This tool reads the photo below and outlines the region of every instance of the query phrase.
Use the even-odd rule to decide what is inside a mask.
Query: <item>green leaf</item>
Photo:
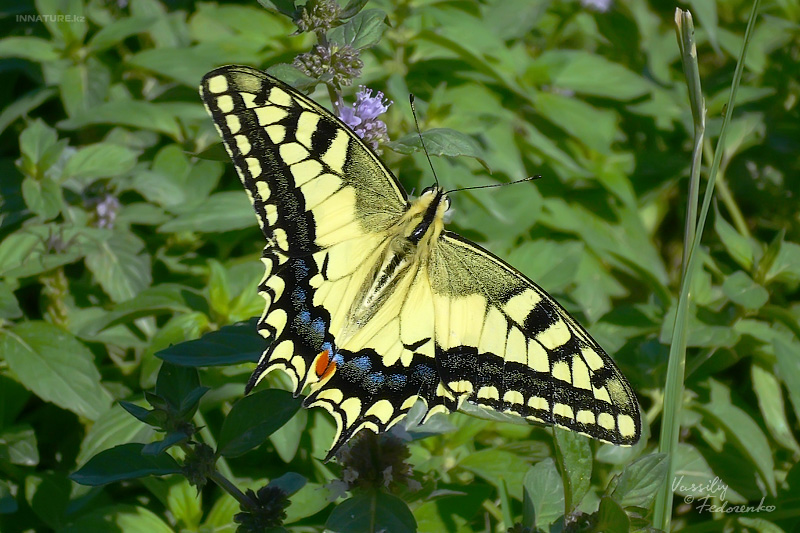
[[[421,133],[424,145],[430,155],[455,157],[466,156],[477,159],[486,169],[490,171],[483,154],[483,150],[473,138],[463,133],[447,128],[434,128]],[[405,136],[398,140],[387,143],[386,146],[396,152],[404,154],[409,154],[423,150],[418,134],[414,133]]]
[[[778,253],[776,258],[767,272],[766,277],[766,281],[775,281],[785,283],[796,283],[800,282],[800,245],[792,242],[783,242]]]
[[[27,475],[25,481],[25,496],[32,510],[45,524],[54,529],[61,529],[67,520],[65,516],[70,499],[71,484],[64,474],[47,472],[45,473]]]
[[[33,428],[27,424],[5,427],[0,434],[0,464],[5,463],[16,465],[33,467],[38,465],[40,460],[38,451],[36,435]]]
[[[525,511],[524,516],[524,524],[529,526],[533,525],[544,530],[548,530],[550,525],[560,517],[564,515],[564,495],[563,484],[555,464],[552,458],[547,458],[528,469],[523,482],[523,503]]]
[[[326,528],[337,533],[373,533],[379,531],[384,531],[394,533],[413,533],[417,531],[417,524],[413,514],[406,503],[392,495],[378,491],[365,494],[360,494],[346,500],[337,506],[331,513],[326,523]]]
[[[624,507],[636,507],[649,508],[655,499],[659,489],[663,486],[668,472],[667,455],[662,453],[652,453],[641,457],[629,464],[615,480],[613,490],[609,491],[614,500]]]
[[[20,323],[12,329],[0,332],[0,349],[9,367],[27,388],[43,399],[94,421],[109,408],[111,399],[100,383],[100,375],[96,368],[93,354],[81,343],[70,334],[49,323],[37,321]]]
[[[772,343],[777,360],[780,378],[784,383],[789,393],[789,396],[795,412],[795,417],[800,416],[800,346],[796,341],[788,342],[776,337]]]
[[[154,430],[133,417],[119,405],[115,405],[110,409],[102,414],[89,429],[80,444],[80,450],[75,460],[75,464],[83,464],[101,451],[124,443],[146,443],[151,441],[154,434]],[[143,408],[126,401],[125,404],[147,411]]]
[[[87,254],[85,260],[87,268],[92,271],[96,280],[114,302],[121,302],[132,299],[149,286],[152,280],[151,275],[151,260],[147,253],[143,252],[144,244],[139,237],[128,231],[119,230],[113,232],[111,238],[98,243],[97,247],[91,252]]]
[[[131,533],[174,533],[173,529],[153,512],[142,506],[122,505],[112,505],[103,507],[82,515],[68,526],[59,530],[59,533],[109,532],[108,531]]]
[[[36,37],[6,37],[0,40],[0,57],[16,57],[30,60],[37,63],[55,61],[59,59],[60,55],[54,42],[49,41]]]
[[[301,400],[296,398],[286,391],[275,389],[268,389],[253,393],[239,400],[231,409],[223,423],[218,444],[218,454],[227,457],[236,457],[262,444],[268,436],[285,424],[300,408]]]
[[[347,19],[352,17],[355,15],[367,4],[368,0],[350,0],[342,11],[341,16],[342,19]]]
[[[527,467],[527,463],[519,456],[511,452],[499,449],[485,449],[469,454],[458,463],[460,467],[468,470],[492,483],[495,487],[499,487],[501,477],[506,484],[510,493],[517,493],[522,485]]]
[[[569,484],[567,488],[570,497],[570,505],[566,512],[572,512],[577,508],[588,491],[591,485],[592,463],[591,459],[592,453],[588,438],[575,432],[559,428],[555,428],[556,443],[559,451],[559,459],[562,463],[562,470],[566,475],[565,484]]]
[[[280,13],[289,17],[294,17],[296,10],[295,4],[294,0],[258,0],[259,4],[268,9],[277,9]]]
[[[0,480],[0,514],[10,514],[15,513],[18,509],[18,504],[7,481]]]
[[[385,22],[387,15],[382,9],[370,9],[361,12],[351,18],[348,22],[329,31],[328,36],[329,41],[341,45],[349,45],[357,49],[362,49],[371,47],[377,44],[388,27]]]
[[[56,146],[58,141],[58,136],[55,130],[51,128],[40,119],[36,119],[30,123],[20,135],[19,140],[19,144],[20,152],[34,165],[38,165],[44,158],[46,153]],[[39,174],[40,175],[47,169],[43,168]]]
[[[68,115],[74,116],[106,101],[111,84],[111,71],[97,59],[90,57],[86,62],[68,67],[64,72],[60,81],[61,98]]]
[[[57,123],[59,128],[70,130],[77,130],[91,125],[102,124],[110,124],[116,126],[125,126],[163,133],[176,140],[181,138],[181,129],[172,113],[169,104],[131,100],[108,102],[79,113],[75,116]]]
[[[149,16],[134,15],[133,16],[116,20],[107,25],[103,26],[92,36],[87,45],[88,49],[95,53],[102,51],[115,45],[122,42],[130,36],[145,32],[150,29],[157,19]]]
[[[221,316],[227,316],[229,311],[231,300],[230,288],[228,282],[228,274],[223,265],[216,260],[209,261],[210,273],[208,286],[210,303],[212,309]]]
[[[189,435],[183,431],[175,431],[169,433],[161,440],[151,442],[145,445],[141,452],[143,455],[152,456],[156,456],[163,453],[169,448],[189,439]]]
[[[0,281],[0,319],[18,318],[23,315],[16,297],[12,288],[9,284],[3,281]]]
[[[773,457],[768,440],[759,426],[746,412],[730,402],[730,392],[728,388],[712,379],[710,383],[711,387],[711,402],[702,406],[701,411],[723,429],[735,447],[756,466],[771,494],[775,495],[776,485]]]
[[[213,194],[208,198],[199,204],[183,210],[176,218],[162,225],[157,229],[161,233],[170,233],[186,231],[191,231],[217,233],[254,227],[255,223],[252,208],[246,196],[238,191],[227,191]]]
[[[606,533],[627,533],[631,531],[631,526],[629,518],[622,507],[609,497],[603,497],[600,502],[597,514],[597,521],[593,528],[594,531]]]
[[[130,322],[138,318],[167,313],[185,313],[202,304],[204,300],[192,289],[178,284],[162,283],[157,286],[146,289],[140,292],[133,298],[117,305],[109,312],[94,323],[92,328],[87,328],[87,331],[97,332],[124,322]]]
[[[287,472],[281,476],[270,480],[269,486],[279,488],[289,496],[293,495],[303,488],[307,482],[307,479],[303,476],[294,472]]]
[[[75,482],[83,485],[98,486],[114,482],[154,475],[159,476],[181,473],[181,469],[177,462],[166,453],[157,456],[147,455],[142,455],[143,444],[137,443],[127,443],[103,451],[89,460],[84,466],[69,476]]]
[[[43,103],[57,94],[57,90],[51,86],[47,88],[42,88],[34,89],[19,97],[14,101],[6,106],[0,113],[0,135],[4,132],[6,128],[16,120],[27,115],[33,110],[37,108]]]
[[[537,58],[531,71],[536,72],[544,71],[552,84],[560,89],[567,89],[583,94],[621,100],[630,100],[648,93],[651,89],[650,83],[642,77],[621,65],[610,61],[601,56],[586,52],[571,50],[551,50],[543,53]]]
[[[609,153],[611,145],[617,132],[617,114],[611,111],[599,109],[581,100],[555,93],[542,93],[538,94],[534,103],[535,109],[543,116],[588,147],[602,153]]]
[[[737,263],[748,272],[752,271],[754,260],[754,250],[753,245],[748,238],[738,233],[721,215],[718,210],[716,210],[714,223],[715,231],[720,238],[728,253]]]
[[[786,414],[783,395],[779,380],[775,374],[754,361],[751,367],[751,376],[754,391],[758,400],[759,407],[768,430],[774,439],[785,448],[800,456],[800,446],[793,435],[791,427]]]
[[[287,515],[284,523],[289,524],[297,521],[315,514],[327,507],[330,503],[327,497],[327,492],[320,483],[307,483],[290,497],[291,504],[286,510]]]
[[[126,147],[106,142],[102,142],[92,145],[83,147],[68,160],[64,169],[63,179],[72,178],[81,180],[87,184],[96,178],[105,178],[122,175],[130,171],[136,163],[137,159],[136,153]]]
[[[723,291],[728,298],[735,303],[749,310],[756,310],[766,304],[769,299],[769,295],[766,289],[752,280],[744,271],[737,271],[725,279],[722,286]]]
[[[45,220],[49,220],[55,217],[60,213],[63,203],[62,191],[60,185],[48,178],[44,178],[37,180],[29,176],[24,179],[22,185],[22,193],[26,204],[31,211]]]
[[[232,365],[244,362],[257,362],[267,346],[263,337],[257,334],[257,321],[254,319],[248,322],[226,326],[217,331],[209,333],[199,339],[173,345],[156,353],[156,356],[166,361],[183,366],[195,366],[200,367],[222,365]]]
[[[195,408],[200,396],[208,389],[200,386],[199,375],[197,369],[189,367],[183,367],[164,362],[159,372],[155,389],[155,394],[168,402],[170,406],[179,412],[184,413]]]

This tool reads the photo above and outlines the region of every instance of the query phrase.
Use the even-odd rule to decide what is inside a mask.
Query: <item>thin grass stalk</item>
[[[683,381],[685,368],[686,343],[688,324],[689,289],[698,263],[697,254],[710,206],[728,128],[734,110],[736,97],[744,66],[746,54],[761,0],[754,0],[745,34],[742,48],[735,71],[726,111],[717,143],[700,214],[696,221],[696,230],[690,235],[688,229],[694,227],[694,220],[687,220],[686,240],[691,242],[688,255],[684,253],[681,286],[670,349],[664,404],[664,412],[658,450],[667,454],[669,467],[666,482],[657,496],[653,526],[665,531],[670,531],[673,493],[671,489],[680,428],[680,417],[684,386]],[[692,27],[690,14],[676,9],[676,21],[685,72],[696,72],[694,67],[686,68],[686,60],[696,62],[696,52],[693,44],[688,48],[684,47],[686,37],[691,42]],[[693,154],[692,177],[700,170],[698,146],[703,144],[696,139]],[[699,75],[697,80],[687,79],[691,99],[692,92],[699,82]],[[696,110],[694,100],[692,104],[693,116]],[[692,212],[691,207],[687,211],[687,218]],[[695,118],[695,132],[697,132],[697,118]]]

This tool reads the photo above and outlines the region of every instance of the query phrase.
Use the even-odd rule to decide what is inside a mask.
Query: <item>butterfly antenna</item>
[[[466,187],[453,189],[445,192],[445,194],[451,194],[455,192],[459,192],[468,190],[483,189],[501,187],[512,185],[525,182],[532,181],[543,177],[540,175],[534,175],[507,183],[498,183],[485,185],[475,186]]]
[[[435,182],[437,187],[439,186],[438,178],[427,150],[424,144],[424,141],[419,127],[414,103],[415,99],[414,95],[410,93],[409,97],[410,105],[412,111],[412,115],[415,123],[415,127],[419,137],[420,143],[428,161],[434,177]]]

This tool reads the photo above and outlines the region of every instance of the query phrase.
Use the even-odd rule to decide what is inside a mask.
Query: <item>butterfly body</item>
[[[250,67],[228,66],[208,73],[201,84],[201,95],[251,199],[267,243],[262,257],[267,271],[258,289],[267,302],[258,330],[272,340],[247,385],[248,391],[270,371],[282,370],[291,378],[297,395],[310,385],[305,407],[323,406],[337,422],[337,434],[329,456],[361,429],[384,431],[401,420],[419,399],[427,405],[427,415],[451,411],[466,403],[536,423],[559,425],[616,444],[633,444],[640,436],[640,417],[635,395],[608,355],[559,304],[521,273],[481,247],[444,228],[444,215],[451,202],[441,187],[430,187],[412,203],[398,181],[369,148],[331,113],[284,83]]]

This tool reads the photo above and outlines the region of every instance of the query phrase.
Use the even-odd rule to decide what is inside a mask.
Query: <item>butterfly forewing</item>
[[[498,258],[462,237],[441,230],[441,220],[419,224],[426,234],[439,223],[436,236],[427,240],[402,233],[403,223],[423,220],[421,199],[410,205],[400,184],[376,156],[347,126],[325,109],[291,87],[258,70],[240,66],[218,68],[205,76],[199,91],[252,202],[267,242],[262,259],[267,270],[259,288],[267,303],[258,331],[272,339],[248,385],[248,390],[269,371],[282,369],[293,379],[296,395],[308,384],[313,385],[304,405],[325,407],[337,421],[337,434],[329,456],[361,429],[384,431],[403,418],[418,398],[426,403],[429,416],[467,404],[545,424],[556,424],[615,444],[633,444],[641,434],[638,405],[630,386],[609,357],[574,319],[539,287]]]

